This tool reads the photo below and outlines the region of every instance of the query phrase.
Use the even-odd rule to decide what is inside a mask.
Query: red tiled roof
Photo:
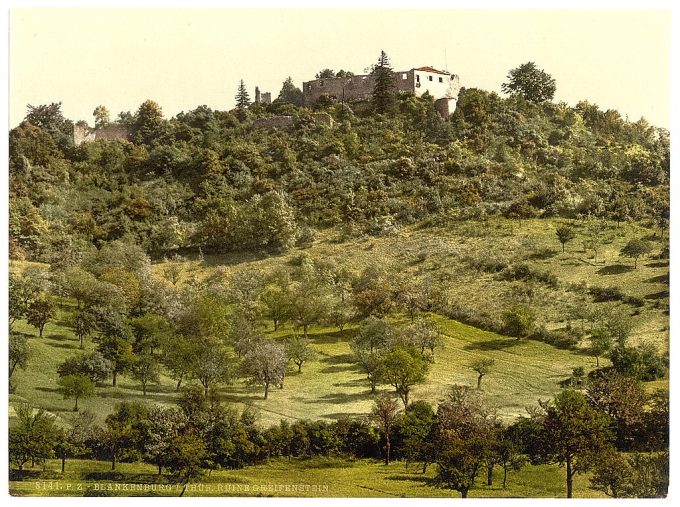
[[[429,66],[423,66],[425,67],[416,68],[413,70],[433,73],[447,75],[449,75],[449,73],[444,71],[441,71]]]

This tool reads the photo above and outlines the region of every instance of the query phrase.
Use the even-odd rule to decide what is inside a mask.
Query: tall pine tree
[[[373,69],[373,73],[375,77],[375,83],[373,93],[373,104],[376,112],[383,114],[389,113],[394,108],[395,94],[395,85],[393,75],[393,71],[390,65],[389,59],[385,51],[382,50],[377,64]]]
[[[236,107],[239,109],[243,109],[247,108],[250,104],[250,98],[243,80],[240,80],[240,82],[237,93],[235,97],[236,103]]]

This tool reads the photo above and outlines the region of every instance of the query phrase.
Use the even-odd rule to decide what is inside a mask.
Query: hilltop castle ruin
[[[457,75],[426,66],[404,71],[393,72],[393,77],[397,91],[421,96],[427,92],[435,99],[435,104],[438,111],[442,116],[447,117],[455,110],[458,93],[460,89],[460,81]],[[304,106],[312,107],[323,94],[338,101],[347,102],[369,100],[372,96],[375,84],[375,76],[371,74],[346,77],[325,78],[304,82],[303,87]]]

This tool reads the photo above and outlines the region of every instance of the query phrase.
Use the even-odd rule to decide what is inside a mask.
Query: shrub
[[[625,296],[621,289],[618,287],[608,287],[594,286],[589,288],[589,292],[593,297],[595,302],[601,302],[622,301]]]
[[[548,271],[537,270],[524,263],[520,263],[509,267],[505,269],[498,275],[501,280],[527,280],[539,282],[554,288],[558,287],[558,279],[556,275]]]

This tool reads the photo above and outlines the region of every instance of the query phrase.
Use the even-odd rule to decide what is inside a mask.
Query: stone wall
[[[97,140],[112,141],[126,141],[129,139],[130,131],[129,126],[112,124],[104,127],[93,129],[78,125],[74,125],[73,134],[73,141],[75,146],[78,146],[85,142],[93,142]]]
[[[312,108],[323,94],[335,100],[349,102],[371,99],[375,84],[375,79],[373,75],[360,75],[344,78],[317,79],[303,83],[304,106]],[[398,92],[412,93],[419,97],[428,91],[435,99],[445,98],[450,99],[456,99],[460,88],[460,82],[457,75],[433,71],[429,68],[420,68],[407,71],[397,71],[393,72],[395,87]],[[449,113],[455,109],[455,102]]]

